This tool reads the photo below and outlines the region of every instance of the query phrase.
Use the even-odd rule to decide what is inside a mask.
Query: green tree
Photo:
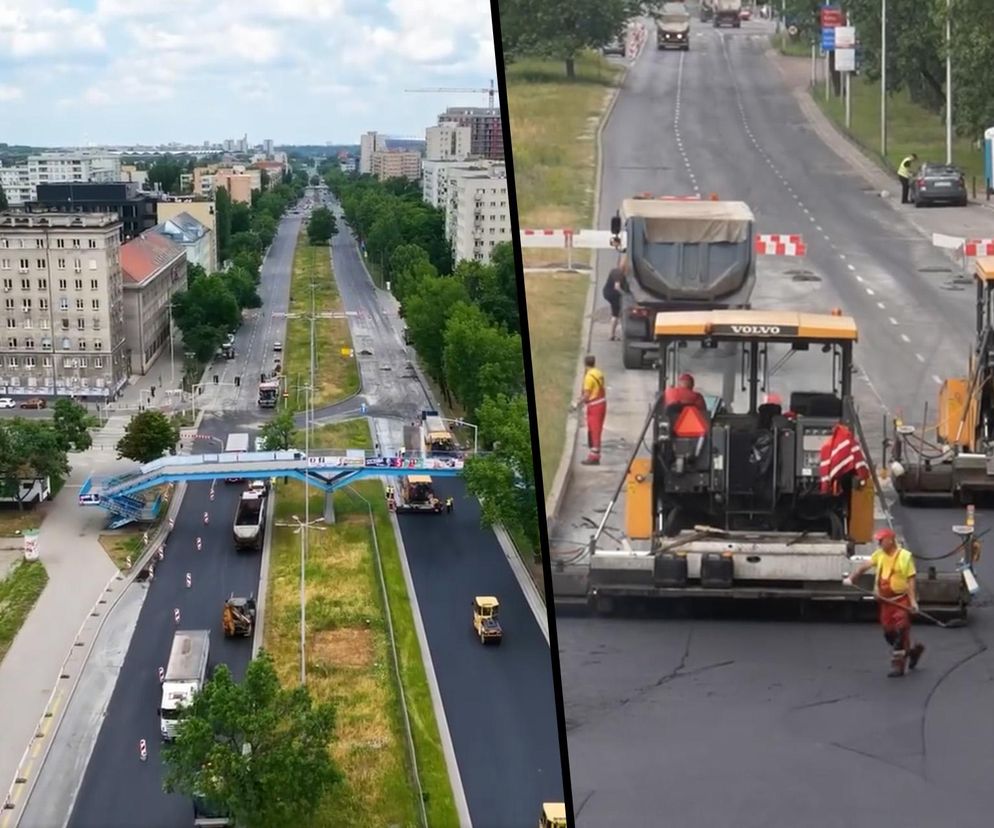
[[[252,229],[255,234],[260,240],[263,248],[268,247],[276,237],[278,226],[277,219],[265,211],[260,211],[253,219]]]
[[[178,160],[168,157],[164,157],[156,160],[148,171],[148,181],[152,184],[159,184],[163,191],[169,193],[180,193],[180,175],[185,171]]]
[[[291,449],[297,441],[297,431],[292,412],[284,410],[265,423],[259,431],[266,451],[278,451]]]
[[[187,282],[188,288],[196,281],[206,276],[207,273],[204,267],[196,263],[187,263]]]
[[[404,314],[410,334],[412,343],[421,357],[429,374],[437,381],[444,382],[445,375],[443,360],[444,343],[443,334],[447,321],[457,305],[468,302],[468,296],[463,285],[454,279],[445,277],[430,277],[421,281],[415,294],[410,297],[404,308]]]
[[[199,327],[204,326],[218,330],[222,336],[225,332],[236,329],[240,321],[240,311],[237,301],[221,275],[214,274],[199,279],[185,291],[177,294],[174,300],[173,315],[177,325],[183,333],[185,341],[191,331]]]
[[[223,264],[229,257],[229,249],[232,230],[232,211],[233,207],[230,196],[224,188],[217,188],[215,192],[215,207],[217,235],[217,243],[219,264]]]
[[[392,281],[392,292],[401,303],[416,291],[419,285],[424,279],[438,276],[438,271],[431,263],[426,251],[418,245],[410,244],[403,244],[394,249],[390,259],[390,270]]]
[[[337,228],[334,216],[328,208],[318,208],[313,211],[308,222],[307,231],[310,244],[315,245],[327,244],[337,232]]]
[[[509,244],[504,243],[494,247],[491,263],[487,264],[470,260],[460,261],[453,275],[464,284],[472,301],[486,313],[498,326],[517,332],[519,328],[518,293],[513,256],[513,250]]]
[[[71,400],[62,398],[55,402],[53,414],[53,424],[60,447],[64,451],[84,451],[92,447],[92,437],[89,429],[95,425],[95,421],[83,406]]]
[[[233,234],[230,245],[230,256],[234,257],[244,252],[260,255],[263,248],[261,238],[250,230]]]
[[[68,477],[70,470],[66,451],[53,425],[43,421],[16,418],[0,422],[0,480],[20,480],[38,478],[50,478],[54,486]],[[18,501],[19,508],[23,508],[23,503]]]
[[[247,232],[251,230],[252,216],[252,208],[247,204],[240,202],[231,204],[231,223],[230,227],[232,235]]]
[[[161,457],[167,452],[172,452],[179,440],[179,428],[170,421],[166,415],[158,411],[149,410],[136,414],[130,421],[116,447],[119,458],[128,458],[140,463],[146,463]]]
[[[539,521],[529,414],[527,400],[524,395],[519,394],[509,398],[503,395],[485,400],[476,415],[481,436],[491,453],[467,460],[465,470],[466,487],[481,502],[481,516],[486,525],[500,524],[523,535],[535,551],[540,548]]]
[[[330,704],[314,704],[306,686],[282,689],[270,657],[263,651],[247,668],[244,682],[236,685],[227,666],[220,665],[186,710],[178,726],[176,740],[163,749],[166,768],[164,787],[167,792],[201,796],[226,808],[238,826],[257,828],[306,824],[321,800],[341,781],[341,775],[330,756],[328,747],[334,730],[335,712]]]

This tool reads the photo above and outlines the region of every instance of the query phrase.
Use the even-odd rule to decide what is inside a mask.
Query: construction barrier
[[[755,239],[755,250],[758,255],[786,256],[806,256],[806,247],[800,235],[758,234]]]
[[[187,589],[192,587],[192,575],[189,571],[188,573],[187,571],[185,579]]]
[[[175,608],[174,611],[174,621],[177,625],[181,622],[180,621],[181,616],[179,608]]]
[[[139,752],[140,760],[144,763],[147,759],[147,744],[145,739],[141,739],[139,742]]]
[[[202,541],[201,537],[198,536],[196,539],[196,547],[197,551],[202,551]]]
[[[161,665],[158,669],[158,676],[160,683],[164,683],[164,676],[165,674],[164,669]]]
[[[994,239],[976,239],[972,240],[964,240],[963,249],[964,255],[968,257],[989,256],[994,256]]]

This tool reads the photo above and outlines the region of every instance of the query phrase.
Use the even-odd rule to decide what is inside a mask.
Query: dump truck
[[[538,828],[567,828],[566,807],[564,803],[545,802],[542,807],[542,811],[539,819]]]
[[[174,738],[182,707],[189,705],[195,694],[201,690],[206,678],[209,655],[210,630],[181,630],[174,634],[169,660],[163,678],[161,701],[159,711],[161,736],[168,741]]]
[[[688,51],[690,43],[690,14],[686,7],[683,3],[665,3],[656,15],[657,45],[657,50],[674,49]]]
[[[258,406],[261,408],[275,408],[277,404],[280,391],[280,382],[276,379],[265,379],[258,384]]]
[[[707,598],[823,600],[834,602],[861,602],[873,589],[872,575],[863,575],[862,592],[841,583],[862,559],[875,531],[876,478],[852,395],[857,324],[838,310],[822,314],[749,309],[658,313],[654,329],[658,347],[659,395],[639,434],[631,435],[634,452],[589,545],[588,598],[595,610],[610,612],[618,598]],[[933,564],[920,574],[917,590],[921,608],[962,616],[971,597],[961,574]],[[691,398],[671,391],[679,374],[693,366],[701,390],[727,370],[734,374],[733,392]],[[616,546],[598,548],[598,541],[623,490],[625,539]]]
[[[264,533],[265,507],[266,498],[255,491],[249,490],[242,493],[235,516],[233,528],[233,536],[237,550],[250,549],[257,550],[261,549]]]
[[[737,28],[741,28],[742,0],[713,0],[713,25],[716,29],[721,26],[729,26]]]
[[[483,645],[491,644],[500,645],[503,635],[502,628],[498,619],[499,613],[499,600],[493,596],[475,596],[473,603],[473,624],[474,632]]]
[[[442,513],[444,504],[434,493],[432,477],[425,475],[412,475],[402,478],[396,501],[396,512]]]
[[[612,218],[611,229],[619,248],[621,228],[625,229],[627,241],[625,268],[628,286],[621,296],[621,316],[623,363],[627,369],[641,369],[656,351],[652,326],[657,313],[666,311],[748,307],[756,279],[756,258],[754,236],[754,214],[744,202],[711,200],[671,200],[645,195],[623,201],[621,210]]]
[[[225,637],[252,637],[256,616],[256,603],[254,597],[236,597],[232,593],[225,603],[222,612],[222,625]]]

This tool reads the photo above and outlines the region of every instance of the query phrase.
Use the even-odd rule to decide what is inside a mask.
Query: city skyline
[[[356,144],[361,133],[372,130],[399,137],[418,137],[449,106],[484,106],[487,97],[482,93],[404,93],[404,88],[485,88],[497,76],[489,4],[479,1],[450,8],[419,0],[220,0],[204,14],[192,0],[146,3],[139,8],[121,0],[4,0],[4,15],[0,15],[0,101],[5,113],[1,142],[41,147],[219,142],[248,133],[250,145],[271,137],[276,144]]]

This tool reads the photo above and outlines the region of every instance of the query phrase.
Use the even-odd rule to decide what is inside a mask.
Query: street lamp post
[[[314,529],[325,531],[325,527],[315,525],[324,519],[317,518],[313,523],[307,520],[307,515],[305,511],[305,520],[301,521],[297,515],[292,515],[293,523],[277,523],[276,526],[287,527],[295,526],[294,534],[299,534],[301,538],[300,555],[300,679],[302,685],[306,685],[306,562],[309,544],[309,530]],[[305,507],[306,509],[308,489],[305,485]]]
[[[880,112],[880,136],[881,156],[886,158],[887,144],[886,113],[887,105],[887,50],[886,27],[887,0],[881,0],[881,89]]]
[[[946,19],[945,23],[946,57],[946,164],[952,164],[952,118],[953,96],[951,62],[951,0],[946,0]]]

